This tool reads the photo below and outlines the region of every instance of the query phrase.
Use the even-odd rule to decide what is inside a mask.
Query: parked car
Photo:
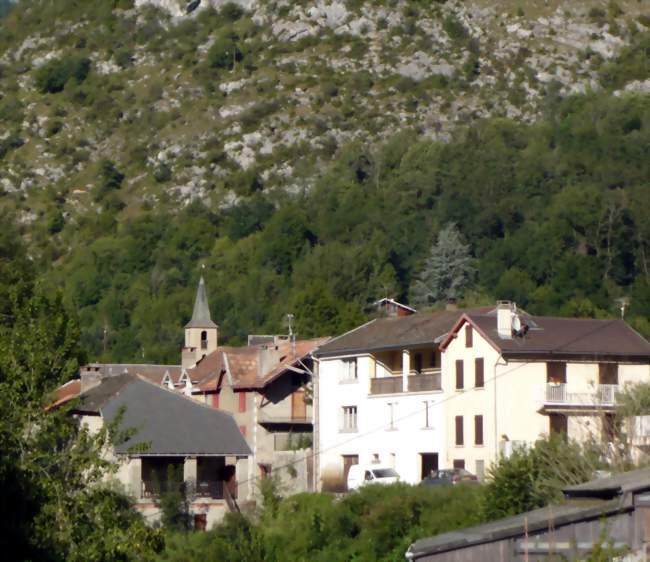
[[[478,483],[478,479],[477,476],[464,469],[441,469],[443,470],[432,471],[430,475],[424,478],[420,483],[420,485],[454,485],[460,483]]]
[[[399,474],[393,468],[376,465],[357,465],[350,466],[347,479],[347,487],[349,491],[357,489],[362,486],[370,484],[391,484],[399,481]]]

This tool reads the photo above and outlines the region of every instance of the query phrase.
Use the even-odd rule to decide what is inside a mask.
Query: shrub
[[[443,29],[452,40],[457,41],[467,38],[468,33],[466,29],[460,21],[453,15],[449,14],[444,19],[442,25]]]
[[[90,59],[83,57],[77,57],[74,56],[65,58],[51,60],[37,70],[35,76],[35,83],[38,90],[42,93],[56,93],[62,91],[69,80],[74,80],[78,83],[82,83],[86,78],[90,70]]]
[[[225,36],[220,36],[215,41],[208,52],[207,58],[209,66],[216,68],[222,68],[231,70],[236,62],[240,61],[243,57],[233,38]]]

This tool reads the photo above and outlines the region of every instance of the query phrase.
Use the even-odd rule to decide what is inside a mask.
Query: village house
[[[514,447],[532,444],[542,436],[561,432],[578,441],[592,439],[614,442],[617,422],[614,412],[617,392],[629,383],[650,381],[650,344],[622,320],[598,320],[531,316],[520,311],[511,302],[500,302],[496,309],[481,312],[470,311],[462,315],[441,345],[443,378],[442,387],[445,397],[444,420],[446,449],[442,461],[445,467],[465,468],[481,476],[499,454],[508,455]]]
[[[72,381],[58,389],[55,403],[50,407],[56,407],[76,399],[70,412],[93,433],[120,416],[120,428],[134,432],[125,442],[117,443],[105,455],[118,464],[118,472],[110,477],[120,483],[135,502],[135,506],[151,524],[160,519],[161,509],[157,500],[170,486],[183,487],[189,500],[189,514],[194,527],[200,529],[210,528],[230,510],[238,510],[236,499],[235,462],[248,457],[251,451],[230,414],[204,406],[189,398],[136,375],[120,374],[105,377],[93,372],[85,372],[79,381]]]
[[[452,309],[430,314],[395,315],[375,319],[321,346],[315,353],[318,359],[318,472],[323,489],[344,489],[350,465],[377,463],[394,468],[405,482],[416,483],[432,471],[443,467],[445,456],[445,437],[441,354],[438,345],[462,315],[462,311]]]
[[[100,377],[108,377],[124,374],[135,374],[157,384],[184,394],[212,408],[231,413],[239,429],[251,448],[251,456],[237,460],[238,497],[245,500],[255,498],[260,478],[273,474],[279,478],[285,489],[295,492],[311,490],[315,487],[314,463],[312,446],[314,421],[310,394],[313,364],[312,352],[328,339],[296,340],[291,336],[250,336],[247,347],[219,346],[217,324],[212,320],[205,283],[202,277],[198,285],[191,319],[186,325],[180,365],[120,364],[89,364],[82,369],[82,376],[94,374]]]

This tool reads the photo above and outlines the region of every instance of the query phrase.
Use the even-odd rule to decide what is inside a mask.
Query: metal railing
[[[224,485],[223,481],[214,480],[204,481],[199,481],[195,484],[186,482],[159,482],[148,480],[141,480],[141,498],[155,498],[167,492],[180,490],[184,488],[190,496],[217,499],[224,499]]]
[[[597,406],[614,406],[616,403],[616,395],[618,391],[618,385],[605,384],[597,385],[593,390],[575,389],[565,383],[558,384],[550,383],[545,385],[543,397],[543,403],[551,405]]]
[[[434,371],[426,374],[413,374],[409,375],[407,380],[408,388],[407,392],[420,392],[441,390],[441,373],[439,368]],[[388,376],[390,377],[374,378],[371,379],[370,390],[370,395],[386,394],[403,393],[403,377],[400,375]]]

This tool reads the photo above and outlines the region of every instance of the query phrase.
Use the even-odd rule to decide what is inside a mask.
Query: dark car
[[[432,471],[430,475],[424,478],[420,483],[420,485],[452,485],[460,483],[478,483],[478,477],[463,469],[442,469],[444,470]]]

